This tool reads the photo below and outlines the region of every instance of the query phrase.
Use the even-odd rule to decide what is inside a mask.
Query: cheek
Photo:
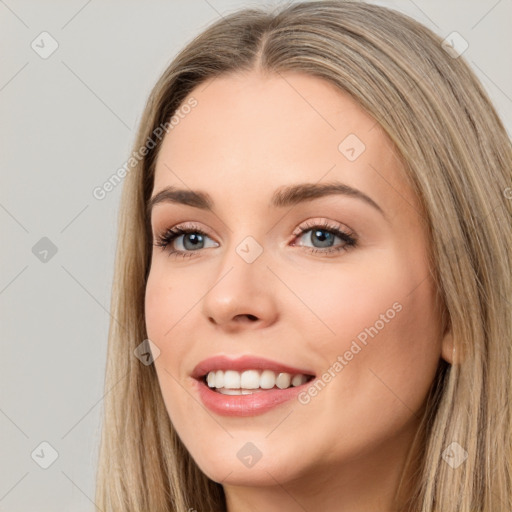
[[[347,394],[343,399],[350,403],[354,397],[353,389],[365,390],[365,397],[373,400],[379,396],[395,400],[392,390],[410,400],[410,407],[418,407],[428,390],[439,362],[441,347],[441,339],[434,284],[422,259],[405,261],[396,253],[390,253],[387,258],[374,259],[372,265],[360,265],[337,272],[325,270],[317,273],[313,282],[307,275],[298,288],[306,303],[311,305],[316,317],[309,315],[316,322],[315,331],[320,334],[308,337],[309,350],[317,354],[326,371],[342,359],[333,371],[338,375],[344,374],[332,387],[337,389],[336,393]]]
[[[165,383],[165,388],[172,387],[174,380],[170,377],[181,378],[179,374],[180,367],[177,363],[183,359],[185,348],[185,341],[179,342],[180,338],[176,336],[181,326],[186,323],[188,319],[186,314],[190,307],[183,293],[178,294],[178,290],[183,289],[176,282],[159,274],[152,269],[148,278],[145,294],[145,321],[148,338],[157,345],[160,351],[159,357],[155,361],[155,367],[161,384]]]
[[[148,278],[145,294],[145,316],[147,335],[158,347],[160,351],[159,357],[155,359],[154,363],[163,399],[169,416],[175,427],[179,430],[185,428],[182,424],[187,415],[186,406],[190,398],[179,383],[183,381],[184,373],[182,362],[187,354],[187,338],[176,336],[188,319],[186,314],[190,307],[189,302],[179,290],[187,288],[178,284],[175,279],[171,279],[153,267]],[[193,329],[190,325],[186,328]]]
[[[148,277],[145,293],[145,321],[148,338],[156,344],[160,351],[160,355],[155,361],[155,365],[162,388],[167,394],[178,396],[179,385],[176,380],[183,382],[190,367],[190,357],[193,346],[192,342],[198,327],[197,316],[201,306],[199,301],[206,291],[200,285],[200,279],[193,273],[188,274],[172,272],[163,264],[153,266]]]
[[[303,397],[308,417],[313,418],[331,442],[322,456],[328,458],[371,449],[384,439],[405,428],[422,406],[435,374],[440,359],[440,335],[435,306],[435,290],[431,278],[425,279],[425,269],[406,262],[389,259],[384,272],[373,266],[338,275],[332,273],[320,295],[318,286],[312,287],[308,299],[318,307],[314,310],[332,332],[323,327],[323,335],[312,338],[308,350],[319,355],[326,373],[318,376],[326,385],[318,385],[318,394]]]
[[[163,320],[165,317],[164,312],[166,309],[167,298],[160,287],[151,278],[151,273],[146,287],[145,296],[145,321],[148,338],[154,342],[162,352],[163,346],[162,342],[165,329]]]
[[[432,349],[431,341],[439,332],[439,322],[434,283],[428,271],[428,266],[420,247],[414,252],[400,250],[391,245],[384,251],[368,251],[365,255],[349,260],[340,268],[326,266],[316,271],[314,275],[302,275],[296,283],[297,296],[302,297],[316,317],[322,321],[324,335],[315,340],[316,348],[324,348],[327,354],[344,347],[347,341],[357,339],[362,342],[377,338],[388,341],[379,343],[379,347],[389,350],[396,355],[409,349],[422,351],[425,347],[423,341]]]
[[[385,316],[385,320],[396,317],[400,304],[411,289],[415,278],[410,275],[406,278],[393,270],[393,265],[387,264],[385,269],[380,270],[374,262],[365,263],[358,260],[352,264],[324,266],[310,274],[304,273],[293,277],[294,290],[301,301],[294,301],[297,319],[301,318],[320,334],[312,337],[319,352],[328,354],[343,347],[345,340],[350,340],[363,333],[359,338],[363,339],[365,330],[378,322],[378,326],[382,328],[381,314]],[[310,310],[305,312],[304,304]]]
[[[147,331],[149,337],[153,336],[157,340],[165,341],[170,340],[175,331],[175,327],[186,314],[197,300],[197,292],[193,293],[194,287],[189,279],[184,285],[180,283],[179,276],[174,276],[170,273],[165,271],[165,265],[160,264],[153,266],[148,277],[145,293],[145,318]]]

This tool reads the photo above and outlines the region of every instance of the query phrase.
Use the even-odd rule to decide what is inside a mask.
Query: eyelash
[[[343,240],[344,245],[323,249],[311,247],[303,247],[309,252],[314,254],[319,253],[325,255],[329,255],[346,251],[357,246],[358,242],[353,232],[347,232],[341,231],[338,227],[327,222],[310,221],[299,228],[293,234],[296,238],[300,238],[306,233],[316,228],[322,231],[327,231]],[[170,256],[187,258],[193,256],[201,250],[191,251],[184,251],[168,248],[179,236],[192,233],[211,238],[203,230],[194,225],[179,225],[165,231],[165,232],[158,236],[154,246],[161,247],[168,252]]]

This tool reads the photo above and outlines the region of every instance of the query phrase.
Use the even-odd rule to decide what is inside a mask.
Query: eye
[[[312,243],[314,247],[303,246],[309,253],[319,253],[323,255],[331,255],[357,246],[357,239],[351,230],[343,231],[340,226],[324,221],[312,220],[299,227],[293,234],[297,239]],[[201,250],[207,248],[206,241],[212,239],[198,226],[191,224],[176,226],[167,230],[156,238],[155,246],[159,246],[171,256],[180,257],[191,257]],[[218,247],[218,243],[214,242],[208,247]],[[337,238],[341,241],[341,245],[334,245]],[[175,244],[182,247],[176,248]]]
[[[314,253],[332,254],[347,250],[350,248],[357,246],[357,240],[353,232],[342,230],[340,226],[334,225],[326,221],[320,222],[313,220],[299,227],[297,231],[293,234],[300,239],[312,243],[313,247],[304,246],[309,252]],[[341,245],[334,246],[336,238],[342,241]]]
[[[185,257],[193,256],[193,253],[205,248],[205,240],[209,238],[207,234],[197,226],[193,225],[181,226],[180,225],[169,229],[161,235],[157,236],[157,240],[153,245],[161,247],[171,255]],[[173,247],[175,242],[183,247],[177,249]],[[214,242],[213,247],[217,247],[219,245]]]

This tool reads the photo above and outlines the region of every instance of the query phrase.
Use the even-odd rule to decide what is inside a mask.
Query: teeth
[[[208,387],[215,388],[221,393],[231,395],[249,394],[255,391],[259,391],[267,389],[271,389],[276,386],[280,389],[285,389],[294,386],[299,386],[307,382],[308,376],[301,374],[292,375],[288,373],[277,373],[270,370],[259,371],[250,369],[242,372],[231,370],[222,370],[212,371],[207,374],[206,379]]]
[[[239,389],[241,386],[241,377],[239,372],[230,370],[224,372],[223,383],[220,387],[231,389]],[[216,382],[217,384],[218,371],[216,374]]]
[[[289,387],[290,387],[291,379],[291,375],[287,373],[281,373],[277,376],[276,381],[276,386],[281,389],[285,389]]]
[[[260,378],[259,373],[255,370],[244,371],[241,375],[240,382],[240,387],[247,389],[258,389],[260,386]],[[237,371],[233,373],[238,373]],[[224,386],[227,387],[229,386]]]
[[[294,375],[291,381],[292,386],[298,386],[306,382],[303,380],[303,376],[301,375]]]
[[[270,389],[274,387],[275,385],[276,377],[274,372],[269,370],[264,370],[261,375],[260,378],[260,387],[263,389]]]
[[[218,390],[219,393],[227,395],[242,395],[251,394],[255,392],[259,392],[263,391],[260,389],[255,390],[253,389],[230,389],[222,388]]]
[[[224,372],[221,370],[216,371],[218,372],[213,372],[215,376],[215,387],[223,387],[224,385]]]

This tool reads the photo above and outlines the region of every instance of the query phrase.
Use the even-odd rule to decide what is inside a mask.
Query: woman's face
[[[366,475],[401,465],[441,356],[448,360],[451,348],[448,335],[443,337],[433,280],[429,270],[427,228],[418,201],[405,181],[403,168],[382,128],[348,96],[321,79],[299,73],[265,76],[253,74],[223,76],[205,83],[190,95],[196,100],[164,138],[156,164],[153,198],[168,187],[184,192],[159,196],[152,209],[151,224],[155,243],[171,228],[181,227],[191,232],[178,235],[166,248],[154,246],[146,293],[145,310],[148,336],[161,352],[154,361],[163,397],[174,428],[200,468],[213,480],[229,485],[272,485],[296,482],[306,487],[325,474],[355,479],[363,470]],[[210,386],[225,386],[221,392],[209,387],[202,378],[210,370]],[[192,192],[208,195],[209,203],[193,197]],[[281,391],[292,379],[297,386]]]

